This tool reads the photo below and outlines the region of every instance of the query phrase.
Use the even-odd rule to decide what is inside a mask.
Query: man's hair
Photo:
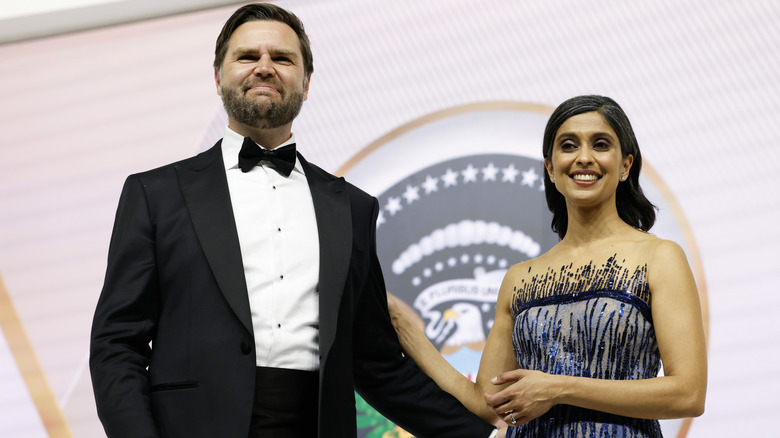
[[[638,143],[628,117],[620,106],[612,98],[595,95],[582,95],[566,100],[557,107],[549,118],[543,137],[543,155],[546,161],[551,161],[555,137],[560,126],[567,120],[575,115],[594,111],[599,113],[614,130],[620,143],[623,158],[633,154],[633,161],[627,180],[619,184],[616,193],[616,204],[618,213],[621,219],[630,225],[646,232],[653,226],[656,218],[655,207],[645,196],[639,182],[639,176],[642,165],[642,158]],[[553,214],[552,228],[562,239],[566,233],[568,225],[567,207],[564,197],[555,187],[546,171],[544,171],[544,186],[548,207]]]
[[[243,6],[234,12],[224,25],[216,41],[214,67],[217,71],[221,71],[221,67],[227,52],[229,41],[232,35],[239,26],[250,21],[276,21],[286,24],[292,28],[298,37],[303,60],[304,74],[307,79],[313,71],[313,59],[309,39],[299,18],[292,13],[276,5],[264,3],[256,3]]]

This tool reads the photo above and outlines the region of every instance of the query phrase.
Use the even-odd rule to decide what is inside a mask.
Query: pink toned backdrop
[[[756,0],[740,2],[694,0],[629,3],[615,0],[534,2],[459,0],[421,2],[410,0],[388,2],[288,0],[280,3],[300,15],[307,25],[316,58],[310,96],[294,128],[304,155],[334,172],[372,142],[407,122],[449,107],[488,101],[512,101],[551,106],[574,94],[599,93],[616,97],[632,119],[646,158],[680,204],[701,254],[710,311],[710,379],[706,414],[694,422],[687,437],[773,436],[776,426],[780,352],[773,346],[780,331],[773,323],[780,298],[777,285],[780,209],[778,127],[780,116],[780,30],[780,3]],[[211,70],[213,43],[221,25],[234,8],[229,7],[57,37],[0,46],[0,326],[0,437],[104,437],[96,417],[86,365],[91,317],[101,284],[111,226],[121,183],[127,175],[191,155],[213,139],[223,120]]]

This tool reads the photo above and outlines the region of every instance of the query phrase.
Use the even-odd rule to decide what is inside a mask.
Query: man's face
[[[217,87],[232,125],[234,121],[256,129],[271,129],[291,124],[299,112],[308,92],[308,78],[304,74],[303,60],[297,35],[288,25],[275,21],[250,21],[239,26],[232,35],[229,41],[227,52],[220,71],[215,72]]]

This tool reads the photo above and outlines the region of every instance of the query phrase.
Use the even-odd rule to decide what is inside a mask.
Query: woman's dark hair
[[[304,75],[308,78],[313,71],[313,57],[309,40],[302,23],[296,15],[276,5],[264,3],[256,3],[243,6],[234,12],[224,25],[216,41],[214,67],[217,71],[221,71],[221,67],[226,54],[231,36],[240,25],[250,21],[277,21],[286,24],[292,28],[297,35],[303,59]]]
[[[612,98],[595,95],[583,95],[566,100],[557,107],[550,117],[546,126],[543,139],[543,155],[546,161],[551,161],[555,137],[560,126],[568,119],[576,115],[588,112],[598,112],[614,130],[620,143],[623,158],[633,154],[633,162],[627,180],[619,183],[616,194],[616,204],[619,217],[628,224],[640,230],[647,231],[653,226],[656,218],[655,206],[646,198],[639,184],[639,176],[642,165],[641,153],[630,122],[622,108]],[[552,228],[562,239],[565,235],[569,224],[565,199],[552,182],[547,172],[544,170],[544,187],[548,207],[553,214]]]

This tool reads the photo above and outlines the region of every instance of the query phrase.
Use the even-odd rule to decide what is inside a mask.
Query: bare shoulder
[[[524,276],[528,269],[529,260],[515,264],[506,271],[499,292],[498,302],[510,300],[514,292],[514,287],[523,280]]]
[[[499,303],[505,303],[511,301],[518,285],[528,281],[536,273],[541,269],[543,264],[545,267],[547,263],[546,259],[548,256],[546,253],[538,257],[520,262],[510,267],[505,274],[499,293]]]
[[[541,272],[546,272],[550,266],[567,262],[568,264],[568,259],[564,260],[559,260],[561,257],[555,246],[554,248],[542,254],[537,257],[520,262],[512,266],[507,272],[505,278],[515,281],[520,281],[531,277]]]
[[[683,248],[676,242],[659,238],[647,242],[645,249],[648,279],[657,294],[659,286],[663,284],[673,284],[677,286],[684,283],[686,284],[692,282],[692,274],[686,254]]]
[[[670,263],[678,263],[681,261],[687,261],[685,253],[682,247],[676,242],[652,236],[652,238],[647,240],[643,249],[648,257],[648,264],[653,265],[662,265]]]
[[[680,257],[685,258],[685,254],[681,246],[677,243],[673,241],[660,238],[652,234],[637,230],[625,239],[623,250],[629,254],[633,253],[640,260],[642,260],[650,266],[668,261],[676,262],[680,260]]]
[[[510,267],[507,271],[505,275],[505,279],[510,280],[518,280],[523,278],[527,273],[530,267],[536,259],[530,259],[518,263]]]

